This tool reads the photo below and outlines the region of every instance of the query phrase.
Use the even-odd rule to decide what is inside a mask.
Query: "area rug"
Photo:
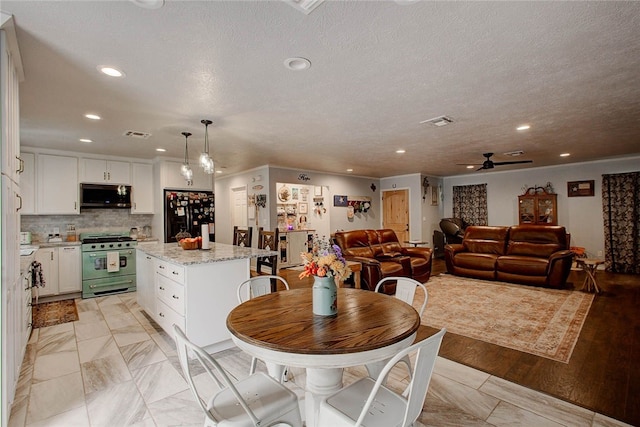
[[[71,299],[70,300],[66,300],[42,303],[34,305],[32,309],[33,329],[61,324],[78,320],[78,314],[75,300]]]
[[[446,274],[441,274],[430,279],[426,284],[428,291],[428,305],[422,317],[422,323],[437,328],[445,327],[450,332],[505,347],[562,362],[568,363],[595,295],[571,290],[557,290],[496,282],[463,278]]]

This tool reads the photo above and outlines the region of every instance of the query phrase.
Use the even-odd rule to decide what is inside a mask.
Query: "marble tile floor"
[[[34,330],[28,345],[8,426],[171,426],[186,425],[201,426],[204,419],[182,375],[172,338],[147,317],[137,304],[135,292],[77,301],[79,321]],[[622,426],[626,424],[443,358],[439,358],[418,426]],[[248,355],[235,348],[215,354],[216,359],[233,375],[239,377],[247,375],[250,362]],[[304,394],[305,370],[292,368],[286,384],[300,396]],[[399,367],[392,372],[389,382],[394,389],[406,382],[406,371]],[[362,367],[345,369],[344,382],[348,384],[366,372]],[[197,382],[213,392],[215,388],[202,373],[196,378]]]

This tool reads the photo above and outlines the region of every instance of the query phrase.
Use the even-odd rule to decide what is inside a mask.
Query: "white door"
[[[234,226],[243,227],[241,228],[247,227],[248,220],[247,215],[248,214],[247,207],[247,191],[246,187],[231,188],[231,213],[232,227]],[[229,231],[232,233],[232,230]]]

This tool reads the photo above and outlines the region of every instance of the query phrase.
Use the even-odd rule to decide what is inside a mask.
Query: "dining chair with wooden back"
[[[273,231],[266,231],[261,226],[258,230],[258,238],[257,247],[260,249],[265,249],[273,251],[278,251],[279,236],[279,232],[277,228]],[[269,269],[266,274],[277,275],[277,254],[272,256],[262,257],[257,258],[256,270],[257,274],[263,274],[262,269],[263,266]]]
[[[421,414],[441,343],[446,330],[442,329],[435,334],[397,353],[385,366],[377,380],[370,377],[362,378],[323,399],[320,405],[318,425],[337,427],[345,426],[356,427],[364,425],[368,427],[383,427],[394,426],[405,427],[413,425]],[[412,375],[407,389],[407,398],[385,386],[386,377],[396,364],[412,353],[416,354],[414,366],[415,375]]]
[[[273,286],[273,283],[280,283],[285,291],[290,289],[288,282],[282,277],[274,275],[263,275],[261,276],[255,276],[241,283],[238,287],[237,292],[238,302],[241,304],[250,299],[277,291],[277,286]],[[278,376],[282,383],[285,379],[286,373],[286,366],[279,365],[274,368],[279,372]],[[249,374],[255,373],[257,365],[257,357],[252,357]]]
[[[297,395],[289,389],[265,373],[255,373],[245,378],[233,382],[231,377],[219,363],[209,354],[200,347],[192,343],[175,323],[173,326],[179,361],[185,377],[194,396],[205,416],[204,425],[214,427],[237,426],[247,427],[284,425],[294,427],[303,426]],[[199,363],[206,373],[216,384],[219,389],[213,396],[209,397],[201,394],[202,389],[195,384],[192,371],[193,362]]]
[[[251,247],[252,243],[252,227],[248,227],[245,229],[239,228],[238,226],[234,226],[233,233],[233,246]]]

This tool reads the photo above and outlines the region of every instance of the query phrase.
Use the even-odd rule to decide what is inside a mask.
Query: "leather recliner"
[[[394,276],[411,277],[424,283],[429,279],[431,272],[431,249],[422,247],[414,248],[401,247],[393,230],[372,230],[357,230],[336,232],[334,238],[336,243],[341,249],[345,259],[362,263],[361,284],[362,289],[373,290],[377,284],[382,278]],[[395,282],[383,284],[382,292],[389,294],[395,294]]]

